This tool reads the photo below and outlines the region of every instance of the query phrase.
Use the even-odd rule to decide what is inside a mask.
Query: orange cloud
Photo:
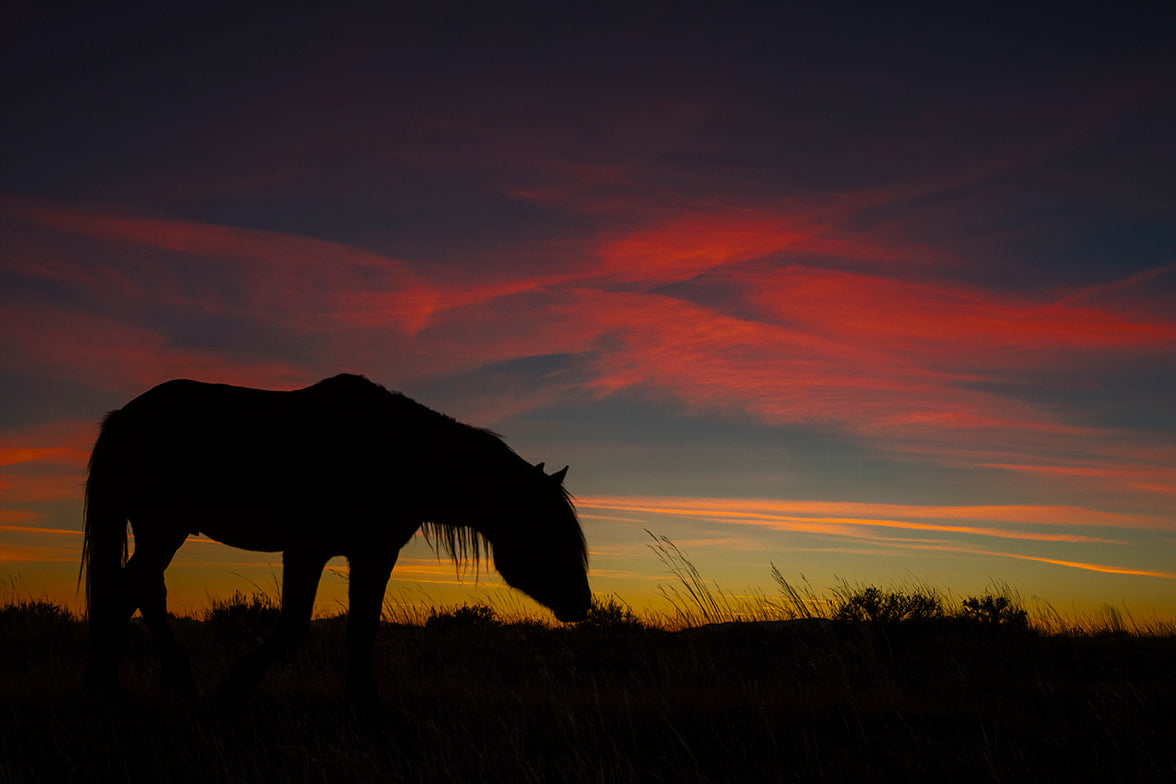
[[[0,542],[0,562],[15,563],[36,563],[40,562],[69,563],[75,563],[79,561],[80,554],[60,547],[16,544]]]
[[[912,520],[958,520],[1008,523],[1020,525],[1066,527],[1076,526],[1150,530],[1169,530],[1173,523],[1163,516],[1106,512],[1070,506],[1026,505],[962,506],[925,506],[869,503],[678,497],[630,497],[590,496],[577,498],[577,505],[591,509],[708,517],[733,522],[747,522],[752,524],[795,523],[808,525],[815,532],[841,532],[846,525],[980,534],[1002,538],[1035,539],[1046,541],[1083,541],[1108,542],[1112,540],[1077,535],[1021,531],[983,527],[920,523]],[[825,524],[836,527],[823,530]]]
[[[1167,572],[1132,569],[1124,567],[1118,567],[1100,564],[1069,561],[1009,553],[999,553],[1004,557],[1033,561],[1104,573],[1114,574],[1155,577],[1176,580],[1176,574]]]
[[[60,535],[81,536],[83,531],[77,530],[60,529],[18,525],[0,524],[0,530],[17,533],[28,533],[41,534]],[[5,519],[0,516],[0,520]]]
[[[59,447],[22,447],[6,448],[0,447],[0,466],[8,466],[31,462],[60,462],[65,461],[76,462],[79,456],[77,452],[71,449]]]
[[[0,433],[0,467],[29,463],[49,463],[76,467],[85,465],[88,460],[90,448],[97,433],[97,416],[94,422],[59,421],[36,426],[12,429]]]
[[[894,543],[886,546],[904,549],[924,550],[938,552],[951,552],[971,555],[990,556],[1045,563],[1072,568],[1109,574],[1152,577],[1167,579],[1176,579],[1176,574],[1161,571],[1137,569],[1092,563],[1047,558],[1016,553],[1001,552],[944,543]]]

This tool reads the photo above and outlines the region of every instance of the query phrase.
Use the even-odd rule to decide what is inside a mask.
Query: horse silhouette
[[[331,556],[344,555],[350,562],[346,694],[349,701],[375,705],[377,695],[370,661],[385,588],[400,550],[420,529],[453,559],[490,557],[504,580],[552,610],[560,621],[582,621],[591,605],[585,540],[569,495],[562,485],[567,467],[551,475],[523,460],[494,432],[466,425],[356,375],[340,375],[299,390],[278,392],[177,379],[157,386],[106,416],[91,456],[85,495],[85,532],[80,579],[85,579],[90,648],[85,684],[88,691],[117,692],[119,650],[125,624],[138,608],[157,645],[165,684],[194,693],[194,676],[168,625],[164,571],[189,534],[200,533],[236,548],[283,553],[283,582],[280,617],[271,636],[232,670],[219,691],[225,700],[241,700],[275,660],[306,636],[321,572]],[[128,561],[127,522],[134,534],[134,551]]]

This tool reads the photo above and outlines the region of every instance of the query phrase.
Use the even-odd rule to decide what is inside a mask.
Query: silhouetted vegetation
[[[502,623],[494,609],[484,604],[464,605],[448,611],[433,610],[425,623],[426,629],[442,630],[465,629],[486,629],[500,627]]]
[[[577,624],[577,629],[593,629],[605,631],[628,630],[642,630],[646,628],[646,624],[633,612],[631,607],[619,601],[614,597],[610,597],[602,601],[598,600],[593,603],[585,620]]]
[[[27,599],[8,603],[0,607],[0,628],[10,633],[16,628],[23,626],[41,632],[49,628],[62,628],[73,623],[77,619],[67,608],[44,599]]]
[[[271,630],[280,612],[280,602],[259,590],[247,595],[237,590],[228,600],[213,598],[203,615],[204,624],[215,634],[237,637],[242,636],[261,638]]]
[[[383,700],[380,719],[358,721],[340,699],[346,618],[316,620],[304,645],[273,671],[243,708],[219,708],[209,698],[187,703],[158,686],[156,655],[143,623],[132,622],[124,648],[125,699],[106,702],[82,697],[85,625],[63,608],[43,600],[9,601],[0,611],[0,781],[522,781],[1094,780],[1162,781],[1176,776],[1176,691],[1170,665],[1176,658],[1176,628],[1154,625],[1144,634],[1119,612],[1085,624],[1035,625],[1010,590],[965,599],[957,605],[933,590],[842,586],[829,601],[779,577],[780,597],[735,598],[710,584],[668,595],[701,597],[707,608],[693,611],[703,624],[682,625],[689,606],[662,618],[640,616],[613,596],[595,602],[585,621],[567,627],[513,616],[481,603],[434,611],[416,623],[383,623],[377,636],[375,670]],[[174,627],[203,692],[212,693],[237,654],[252,647],[275,619],[277,602],[260,592],[214,602],[201,619],[175,618]],[[755,620],[724,622],[734,612]]]
[[[835,620],[889,623],[926,621],[946,617],[941,599],[931,594],[917,591],[909,593],[901,590],[885,591],[872,585],[856,591],[844,597],[833,614]]]
[[[969,597],[963,600],[962,605],[961,616],[967,619],[990,625],[998,625],[1023,629],[1029,627],[1028,612],[1008,596],[988,594],[982,597]]]

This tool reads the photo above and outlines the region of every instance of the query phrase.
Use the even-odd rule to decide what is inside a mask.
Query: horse
[[[591,606],[586,543],[570,495],[563,486],[568,467],[549,475],[520,457],[493,431],[466,425],[358,375],[342,374],[293,391],[273,391],[179,379],[156,386],[105,417],[90,458],[85,488],[84,537],[79,583],[84,579],[90,648],[83,686],[90,693],[118,693],[119,648],[126,624],[137,608],[157,647],[164,684],[190,694],[198,693],[187,658],[175,640],[167,619],[164,572],[187,536],[199,534],[240,549],[283,553],[280,615],[272,634],[230,671],[217,696],[225,702],[240,702],[276,660],[294,647],[308,632],[318,582],[329,558],[342,555],[349,560],[346,697],[349,703],[373,706],[377,699],[371,656],[385,589],[401,548],[419,531],[456,562],[491,558],[501,577],[569,623],[585,619]],[[128,560],[128,523],[133,533],[134,549]]]

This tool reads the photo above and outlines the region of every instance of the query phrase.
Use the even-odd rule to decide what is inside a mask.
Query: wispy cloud
[[[622,497],[579,497],[576,502],[584,508],[703,518],[725,522],[774,527],[807,532],[864,537],[874,528],[965,534],[998,538],[1043,541],[1112,543],[1116,540],[1073,532],[1076,527],[1106,527],[1128,529],[1166,530],[1172,523],[1162,516],[1116,513],[1065,506],[932,506],[753,499],[666,497]],[[1037,527],[1030,530],[924,521],[925,520],[995,522]]]
[[[1153,577],[1176,580],[1176,573],[1135,569],[1099,564],[1070,561],[1010,553],[1000,553],[1001,556],[1017,559],[1033,561],[1103,573]]]
[[[444,275],[405,259],[308,237],[135,214],[106,208],[7,197],[0,205],[18,250],[4,272],[69,287],[74,296],[53,302],[6,302],[0,322],[0,366],[127,394],[179,376],[288,389],[340,370],[364,370],[383,382],[454,376],[522,358],[550,355],[574,357],[576,372],[545,377],[487,412],[499,418],[579,395],[639,394],[696,412],[753,417],[769,425],[817,425],[880,445],[892,454],[959,462],[965,445],[981,467],[1049,474],[1047,456],[1061,445],[1106,477],[1133,469],[1117,464],[1108,432],[1069,420],[1052,408],[997,392],[1012,374],[1071,368],[1097,374],[1100,362],[1168,355],[1176,348],[1176,320],[1100,307],[1094,295],[1051,301],[1046,295],[1010,294],[946,278],[957,262],[949,251],[882,232],[862,233],[844,227],[857,202],[731,208],[691,204],[600,227],[576,247],[552,245],[547,260],[502,274],[493,263],[463,265],[461,275]],[[204,345],[149,314],[162,304],[194,319],[264,321],[278,336],[269,344],[234,343]],[[83,447],[46,442],[0,445],[0,461],[77,460]],[[1165,468],[1117,477],[1139,491],[1168,493],[1173,475]],[[77,242],[93,243],[110,263],[94,264],[78,252]],[[505,258],[510,250],[490,249],[486,259]],[[76,301],[108,303],[80,310]]]
[[[1107,574],[1176,579],[1176,574],[1164,571],[1140,569],[1102,564],[1049,558],[1025,554],[991,550],[950,543],[900,543],[884,545],[901,549],[956,553],[988,557],[1007,558],[1017,560],[1030,561]]]

